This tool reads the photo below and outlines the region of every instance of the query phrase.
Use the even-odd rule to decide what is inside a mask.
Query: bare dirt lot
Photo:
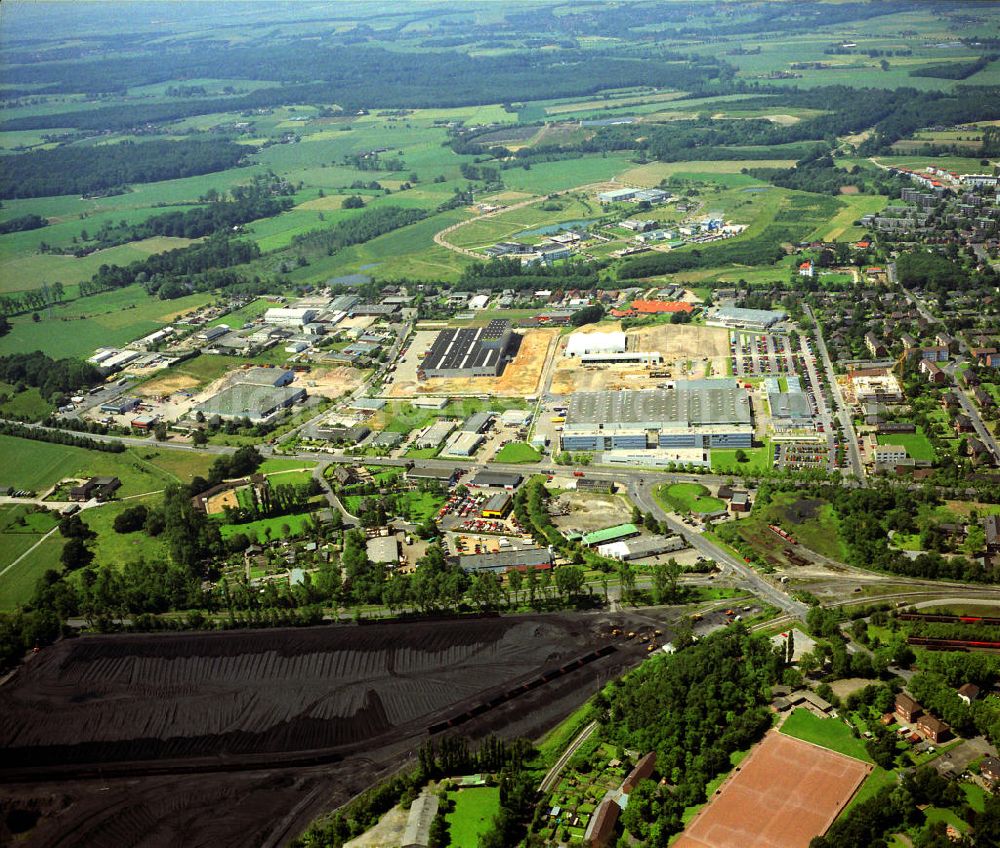
[[[522,691],[522,685],[609,642],[610,627],[630,624],[620,616],[597,613],[413,622],[359,626],[169,635],[100,636],[64,641],[38,655],[0,690],[0,747],[0,808],[36,810],[42,815],[28,837],[32,846],[210,846],[217,848],[282,845],[318,813],[339,804],[410,759],[430,728],[506,693],[510,699],[459,723],[460,732],[475,739],[491,732],[536,737],[611,678],[639,660],[642,653],[629,644],[537,687]]]
[[[346,392],[353,392],[363,381],[364,374],[361,370],[345,366],[326,369],[318,368],[300,378],[311,394],[319,394],[331,398],[335,398]]]
[[[520,341],[514,361],[508,363],[500,377],[434,378],[421,381],[416,381],[416,365],[425,350],[433,343],[434,333],[418,332],[404,361],[397,368],[395,380],[389,393],[390,397],[411,397],[417,395],[444,396],[479,396],[524,397],[537,393],[551,346],[559,336],[559,331],[551,329],[530,329],[519,333]]]
[[[235,508],[239,506],[239,502],[235,490],[227,490],[211,497],[206,501],[205,505],[206,513],[212,515],[224,512],[226,506]]]
[[[559,496],[557,502],[560,507],[564,505],[569,507],[569,514],[553,516],[553,522],[561,529],[571,529],[586,533],[630,521],[631,510],[622,497],[608,494],[575,492],[565,492]]]
[[[135,394],[145,397],[157,398],[163,396],[168,396],[176,392],[196,388],[200,383],[195,377],[185,374],[179,374],[175,373],[151,381],[136,387]]]
[[[669,372],[672,378],[715,376],[725,375],[729,351],[728,331],[722,328],[687,325],[660,324],[626,331],[626,345],[628,351],[657,351],[663,355],[662,365],[651,368],[629,365],[582,365],[576,358],[568,358],[562,355],[563,341],[555,360],[551,393],[564,395],[584,391],[596,391],[653,388],[657,381],[650,378],[651,372]],[[609,331],[620,330],[620,322],[612,322],[583,328],[579,331]]]
[[[824,833],[870,771],[871,766],[863,762],[772,731],[755,749],[709,804],[695,818],[674,845],[678,848],[806,848],[813,837]]]

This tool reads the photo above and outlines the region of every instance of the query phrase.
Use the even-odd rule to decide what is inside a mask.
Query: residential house
[[[937,385],[941,385],[947,383],[947,376],[936,362],[926,359],[922,359],[919,364],[919,371],[925,375],[930,383]]]
[[[903,693],[898,693],[895,699],[894,711],[898,719],[906,723],[910,723],[923,712],[921,705],[910,696]]]
[[[873,358],[883,358],[888,355],[888,350],[885,344],[875,336],[873,332],[867,332],[864,338],[866,346]]]
[[[922,348],[920,352],[922,360],[929,360],[933,362],[938,362],[947,361],[949,356],[949,347],[939,345]]]
[[[987,781],[992,784],[1000,783],[1000,759],[992,756],[987,756],[980,762],[980,775]]]
[[[957,691],[957,696],[966,706],[970,706],[972,702],[978,698],[981,689],[976,685],[971,683],[965,683]]]
[[[984,520],[984,524],[985,542],[987,551],[992,554],[1000,553],[1000,515],[989,515]]]
[[[930,741],[935,743],[939,743],[948,737],[951,728],[944,722],[931,715],[925,713],[916,719],[915,727],[926,738]]]
[[[971,433],[976,431],[972,420],[967,414],[961,413],[954,419],[954,428],[957,433]]]

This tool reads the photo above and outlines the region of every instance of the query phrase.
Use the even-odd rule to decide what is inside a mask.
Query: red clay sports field
[[[870,764],[773,731],[765,737],[674,844],[674,848],[806,848],[813,837],[824,833],[853,796],[871,769]]]

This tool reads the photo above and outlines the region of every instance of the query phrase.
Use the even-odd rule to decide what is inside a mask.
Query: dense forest
[[[95,385],[102,379],[100,371],[94,366],[76,359],[66,359],[56,360],[38,351],[32,353],[16,354],[0,357],[0,381],[19,387],[36,387],[45,400],[53,401],[74,394],[83,389]]]
[[[121,91],[123,87],[185,78],[216,77],[278,80],[287,84],[277,88],[265,88],[239,97],[186,99],[163,104],[130,104],[11,119],[0,125],[3,130],[65,127],[87,130],[122,129],[197,115],[270,107],[292,103],[338,104],[348,112],[364,108],[416,108],[509,102],[591,94],[601,90],[651,85],[678,88],[696,88],[721,75],[724,63],[705,58],[677,63],[642,61],[656,56],[625,58],[594,50],[539,51],[472,57],[460,52],[391,52],[379,47],[323,48],[309,41],[260,47],[237,46],[156,56],[59,62],[8,68],[11,83],[42,83],[78,91]]]
[[[48,225],[48,220],[36,214],[30,214],[10,219],[0,223],[0,235],[42,228]]]
[[[596,697],[595,706],[601,719],[601,733],[610,743],[645,753],[656,751],[656,772],[666,779],[669,789],[650,780],[643,781],[631,797],[622,818],[627,831],[645,845],[666,845],[669,835],[682,829],[681,817],[685,807],[705,801],[705,787],[714,776],[730,771],[730,753],[746,748],[761,737],[771,724],[768,709],[771,685],[779,681],[784,663],[767,639],[751,636],[741,625],[712,634],[670,656],[662,656],[644,663],[622,680],[613,683]]]
[[[150,182],[198,175],[228,169],[240,163],[247,154],[247,148],[225,140],[199,140],[165,141],[158,140],[140,143],[130,142],[88,147],[71,146],[30,152],[4,158],[5,168],[0,171],[0,199],[23,198],[70,194],[86,194],[121,188],[132,182]]]

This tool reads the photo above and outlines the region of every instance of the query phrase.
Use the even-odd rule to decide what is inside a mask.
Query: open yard
[[[615,495],[569,491],[561,493],[557,501],[557,507],[567,509],[566,515],[555,515],[552,522],[561,530],[576,530],[583,533],[601,529],[628,522],[631,516],[631,509],[625,498]]]
[[[448,793],[449,800],[453,801],[455,808],[446,815],[450,844],[454,848],[478,848],[480,836],[491,827],[493,817],[499,812],[499,789],[495,787],[477,787],[462,789]]]
[[[512,442],[502,448],[495,456],[494,461],[504,463],[532,463],[540,460],[541,455],[535,448],[528,444],[521,442]]]
[[[838,719],[830,718],[821,718],[803,707],[792,711],[780,729],[782,733],[866,762],[872,762],[865,750],[863,741],[853,735],[850,728]]]
[[[933,446],[921,430],[916,433],[904,434],[885,434],[877,436],[878,444],[883,445],[897,445],[905,447],[909,457],[915,460],[935,461],[936,456]]]
[[[676,483],[660,487],[656,493],[657,498],[678,512],[712,513],[727,509],[725,503],[721,500],[711,496],[709,490],[704,486],[698,483]]]

